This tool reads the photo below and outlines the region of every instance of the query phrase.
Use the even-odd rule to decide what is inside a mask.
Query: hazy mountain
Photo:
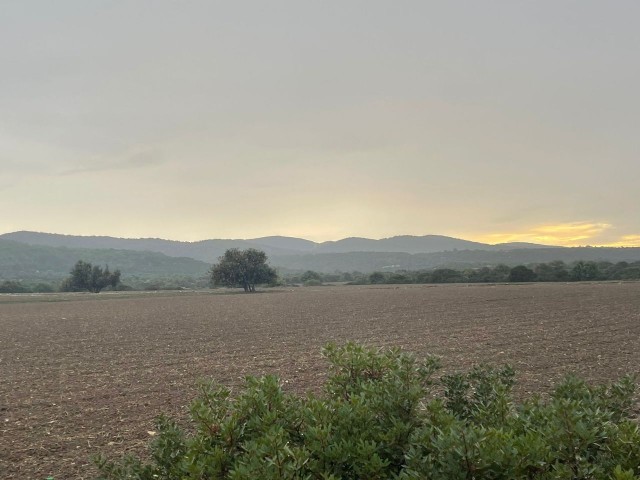
[[[518,244],[491,246],[481,250],[477,243],[469,242],[474,248],[420,253],[371,251],[322,253],[321,248],[394,248],[415,249],[438,248],[464,245],[466,241],[437,236],[415,237],[405,236],[379,240],[351,238],[325,245],[288,237],[270,237],[248,240],[209,240],[191,243],[152,239],[120,239],[109,237],[80,237],[22,232],[0,236],[0,279],[45,279],[57,280],[66,276],[75,262],[80,259],[96,264],[108,264],[111,269],[121,268],[124,276],[161,276],[184,275],[199,277],[206,275],[209,268],[227,248],[260,248],[268,252],[271,265],[289,271],[317,270],[324,273],[359,271],[363,272],[430,269],[444,267],[462,269],[484,266],[530,264],[561,260],[569,263],[579,260],[608,261],[640,261],[640,248],[582,247],[571,248],[530,246],[517,249]],[[121,248],[81,248],[77,245],[119,246]],[[163,249],[167,254],[143,250],[143,248]],[[209,259],[208,263],[196,260],[194,256]],[[192,258],[175,256],[187,252]],[[37,242],[67,246],[38,245]],[[20,238],[22,242],[13,241],[6,238]],[[307,253],[295,249],[306,249]]]
[[[270,264],[285,271],[301,271],[311,270],[324,273],[345,272],[352,272],[357,271],[365,273],[376,271],[389,271],[417,269],[414,264],[414,255],[408,253],[378,252],[351,252],[347,253],[327,253],[279,256],[270,258]]]
[[[263,247],[268,247],[283,250],[287,250],[301,252],[312,252],[318,245],[317,243],[309,240],[292,237],[278,236],[267,236],[269,237],[264,237],[246,240],[251,243]]]
[[[41,245],[29,245],[0,238],[0,279],[49,280],[58,280],[67,276],[74,264],[79,260],[101,265],[108,264],[111,270],[120,269],[123,274],[123,279],[132,276],[152,277],[180,275],[199,277],[206,275],[211,265],[191,258],[168,256],[157,252],[107,249],[89,249],[45,246]]]
[[[318,245],[313,253],[336,253],[359,252],[393,252],[416,253],[425,253],[452,250],[491,249],[491,245],[438,235],[414,236],[404,235],[376,240],[356,237],[352,237],[336,241],[329,241]]]
[[[33,245],[62,246],[73,248],[112,249],[159,252],[170,256],[189,257],[210,263],[215,262],[228,248],[255,248],[265,251],[269,257],[289,255],[361,252],[400,252],[414,254],[458,250],[507,250],[515,248],[541,248],[545,246],[530,244],[502,244],[497,246],[439,235],[413,236],[407,235],[391,237],[378,240],[354,237],[320,243],[293,237],[273,236],[250,239],[215,239],[192,242],[182,242],[155,238],[129,239],[104,236],[78,236],[22,231],[0,235],[0,238]]]
[[[206,240],[195,242],[183,242],[154,238],[134,239],[120,238],[105,236],[78,236],[35,232],[22,231],[0,235],[0,238],[30,245],[77,248],[100,249],[112,249],[156,252],[175,257],[188,257],[205,262],[214,263],[228,248],[256,248],[265,251],[269,256],[278,255],[295,254],[308,251],[307,243],[315,244],[306,240],[283,237],[267,237],[253,240],[225,239]],[[298,248],[289,248],[288,245],[296,245]]]

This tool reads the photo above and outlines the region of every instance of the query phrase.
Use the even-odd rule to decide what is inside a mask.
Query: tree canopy
[[[90,263],[79,260],[74,266],[70,273],[71,276],[64,281],[61,288],[62,291],[86,291],[98,293],[108,286],[115,287],[120,283],[121,272],[118,269],[111,273],[107,265],[104,270],[98,265],[94,266]]]
[[[322,276],[317,272],[311,270],[307,270],[307,271],[303,273],[301,277],[301,281],[304,283],[315,280],[316,281],[322,282]]]
[[[509,274],[508,281],[511,282],[531,282],[535,281],[536,277],[536,273],[534,271],[523,265],[519,265],[512,268]]]
[[[275,270],[266,263],[267,259],[265,252],[254,249],[241,250],[234,248],[227,250],[223,256],[219,258],[219,262],[213,266],[210,272],[210,279],[213,286],[223,285],[229,287],[242,287],[246,293],[255,292],[255,285],[260,284],[273,283],[277,277]]]

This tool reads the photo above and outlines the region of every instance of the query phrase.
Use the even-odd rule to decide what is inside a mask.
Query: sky
[[[640,28],[640,1],[575,0],[309,1],[189,1],[9,0],[0,2],[0,233],[25,230],[70,234],[191,240],[287,235],[322,241],[354,236],[381,238],[403,234],[439,234],[486,242],[522,241],[560,245],[640,246]]]

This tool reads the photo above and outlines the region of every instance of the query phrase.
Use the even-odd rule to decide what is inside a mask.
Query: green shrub
[[[56,290],[51,284],[43,283],[37,283],[30,289],[35,293],[52,293],[56,291]]]
[[[233,398],[228,389],[208,383],[200,385],[200,393],[191,406],[192,428],[185,432],[169,419],[160,418],[148,463],[130,456],[116,463],[97,457],[102,479],[165,479],[405,479],[593,479],[640,480],[640,431],[632,416],[634,383],[630,376],[608,386],[591,386],[572,376],[563,381],[545,402],[537,396],[518,405],[510,398],[515,376],[511,368],[474,367],[470,372],[445,375],[433,382],[440,361],[432,357],[420,362],[412,355],[396,349],[382,351],[349,343],[343,346],[328,345],[323,351],[330,364],[324,395],[303,398],[284,392],[277,377],[247,378],[244,390]]]
[[[0,284],[0,293],[28,293],[32,291],[29,288],[18,281],[5,281]]]
[[[368,276],[369,283],[374,284],[381,284],[386,283],[386,277],[383,273],[379,272],[375,272],[371,274]]]
[[[311,280],[315,280],[321,283],[323,279],[321,275],[317,272],[309,270],[308,270],[302,274],[300,278],[301,282],[305,283]]]

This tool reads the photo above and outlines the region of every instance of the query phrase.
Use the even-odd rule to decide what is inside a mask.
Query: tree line
[[[640,261],[632,262],[581,261],[570,263],[559,261],[510,267],[505,264],[466,269],[442,268],[428,270],[362,273],[358,272],[345,272],[323,273],[309,270],[305,272],[279,275],[274,268],[268,265],[266,253],[253,249],[244,250],[229,249],[210,270],[206,278],[179,277],[150,279],[137,279],[133,275],[134,286],[122,284],[120,270],[110,271],[108,265],[103,268],[81,260],[74,265],[69,275],[59,287],[42,283],[30,285],[11,280],[0,283],[0,293],[21,293],[67,291],[85,291],[97,293],[105,289],[118,290],[154,290],[215,287],[241,288],[248,293],[256,292],[256,285],[292,285],[316,286],[327,283],[366,284],[481,283],[533,282],[555,282],[625,280],[640,280]]]
[[[428,270],[385,272],[375,272],[368,274],[360,272],[326,274],[310,271],[300,274],[289,275],[284,279],[290,283],[309,285],[317,285],[327,282],[343,282],[353,284],[403,284],[452,283],[496,283],[519,282],[562,282],[583,281],[640,280],[640,262],[606,262],[580,261],[568,264],[561,260],[533,265],[519,265],[512,267],[503,264],[499,265],[465,269],[443,268]]]

